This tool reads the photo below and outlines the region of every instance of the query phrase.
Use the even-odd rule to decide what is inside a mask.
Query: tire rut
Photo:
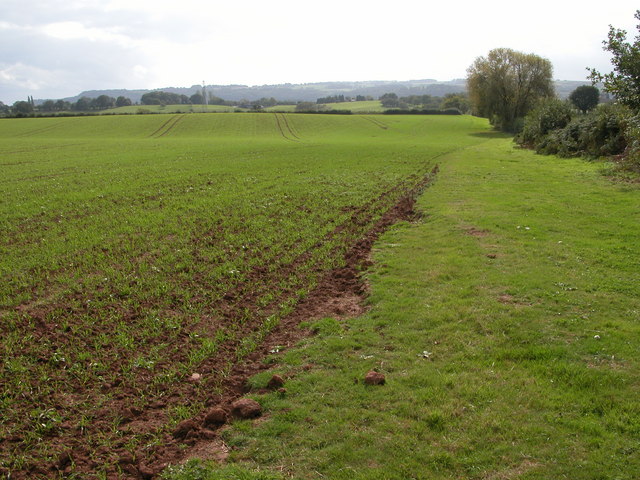
[[[360,117],[372,123],[378,127],[384,130],[388,130],[389,126],[378,120],[372,117],[364,116]]]
[[[286,119],[283,114],[274,113],[274,117],[276,122],[276,125],[282,137],[289,141],[298,142],[297,137],[293,134],[288,126],[288,124],[286,128],[290,132],[288,136],[285,131],[285,127],[283,127],[283,123],[287,124],[286,123]],[[278,116],[281,115],[284,117],[282,119]],[[289,135],[296,137],[292,139]]]
[[[159,138],[167,134],[185,115],[178,114],[171,117],[152,133],[147,137],[150,138],[154,137]]]

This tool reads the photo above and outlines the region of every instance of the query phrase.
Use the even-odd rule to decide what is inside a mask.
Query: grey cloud
[[[18,74],[18,78],[7,79],[0,76],[0,100],[11,103],[17,99],[32,95],[37,98],[44,96],[48,97],[71,96],[85,89],[130,86],[131,72],[136,64],[140,63],[139,54],[134,50],[107,42],[78,39],[65,40],[52,38],[36,31],[22,30],[0,30],[0,71],[10,70]],[[28,82],[39,85],[39,89],[34,91],[26,86]]]

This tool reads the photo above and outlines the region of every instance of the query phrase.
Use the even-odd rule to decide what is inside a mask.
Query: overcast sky
[[[8,104],[31,95],[35,98],[63,98],[91,89],[185,87],[200,83],[253,85],[328,81],[438,79],[463,78],[474,59],[499,46],[548,57],[554,65],[554,78],[566,80],[585,80],[587,66],[610,71],[609,55],[601,49],[610,24],[636,35],[634,12],[640,5],[630,0],[612,0],[605,2],[542,0],[535,2],[459,0],[455,1],[379,0],[208,0],[0,0],[0,100]]]

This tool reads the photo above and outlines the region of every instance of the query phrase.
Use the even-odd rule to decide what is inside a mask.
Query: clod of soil
[[[188,419],[190,420],[184,420],[179,423],[176,427],[173,433],[174,438],[185,438],[191,431],[196,430],[198,426],[195,421]]]
[[[63,452],[59,457],[58,459],[57,466],[58,469],[62,470],[66,467],[71,464],[73,460],[69,452]]]
[[[283,387],[285,382],[283,378],[279,375],[278,376],[277,374],[272,376],[267,385],[268,388],[274,390]]]
[[[227,411],[221,408],[217,407],[210,410],[206,415],[204,419],[204,426],[217,426],[225,424],[227,422],[228,416]]]
[[[369,371],[366,375],[364,381],[365,385],[384,385],[386,381],[385,376],[382,374],[378,372],[374,371]]]
[[[118,460],[118,464],[122,466],[129,464],[133,464],[134,462],[134,457],[129,453],[123,453]]]
[[[155,470],[150,467],[149,467],[142,464],[138,466],[138,470],[140,475],[144,480],[151,479],[155,476],[156,473]]]
[[[261,405],[257,402],[251,399],[245,399],[240,399],[234,402],[231,407],[231,412],[233,416],[237,418],[244,419],[255,418],[261,415],[262,411]]]

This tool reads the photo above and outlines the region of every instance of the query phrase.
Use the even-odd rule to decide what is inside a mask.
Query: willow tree
[[[553,68],[550,61],[534,54],[527,54],[504,48],[498,48],[490,51],[486,57],[478,57],[467,70],[467,83],[470,101],[474,114],[490,119],[493,125],[505,131],[515,131],[521,120],[526,114],[542,98],[554,96],[552,77]]]

